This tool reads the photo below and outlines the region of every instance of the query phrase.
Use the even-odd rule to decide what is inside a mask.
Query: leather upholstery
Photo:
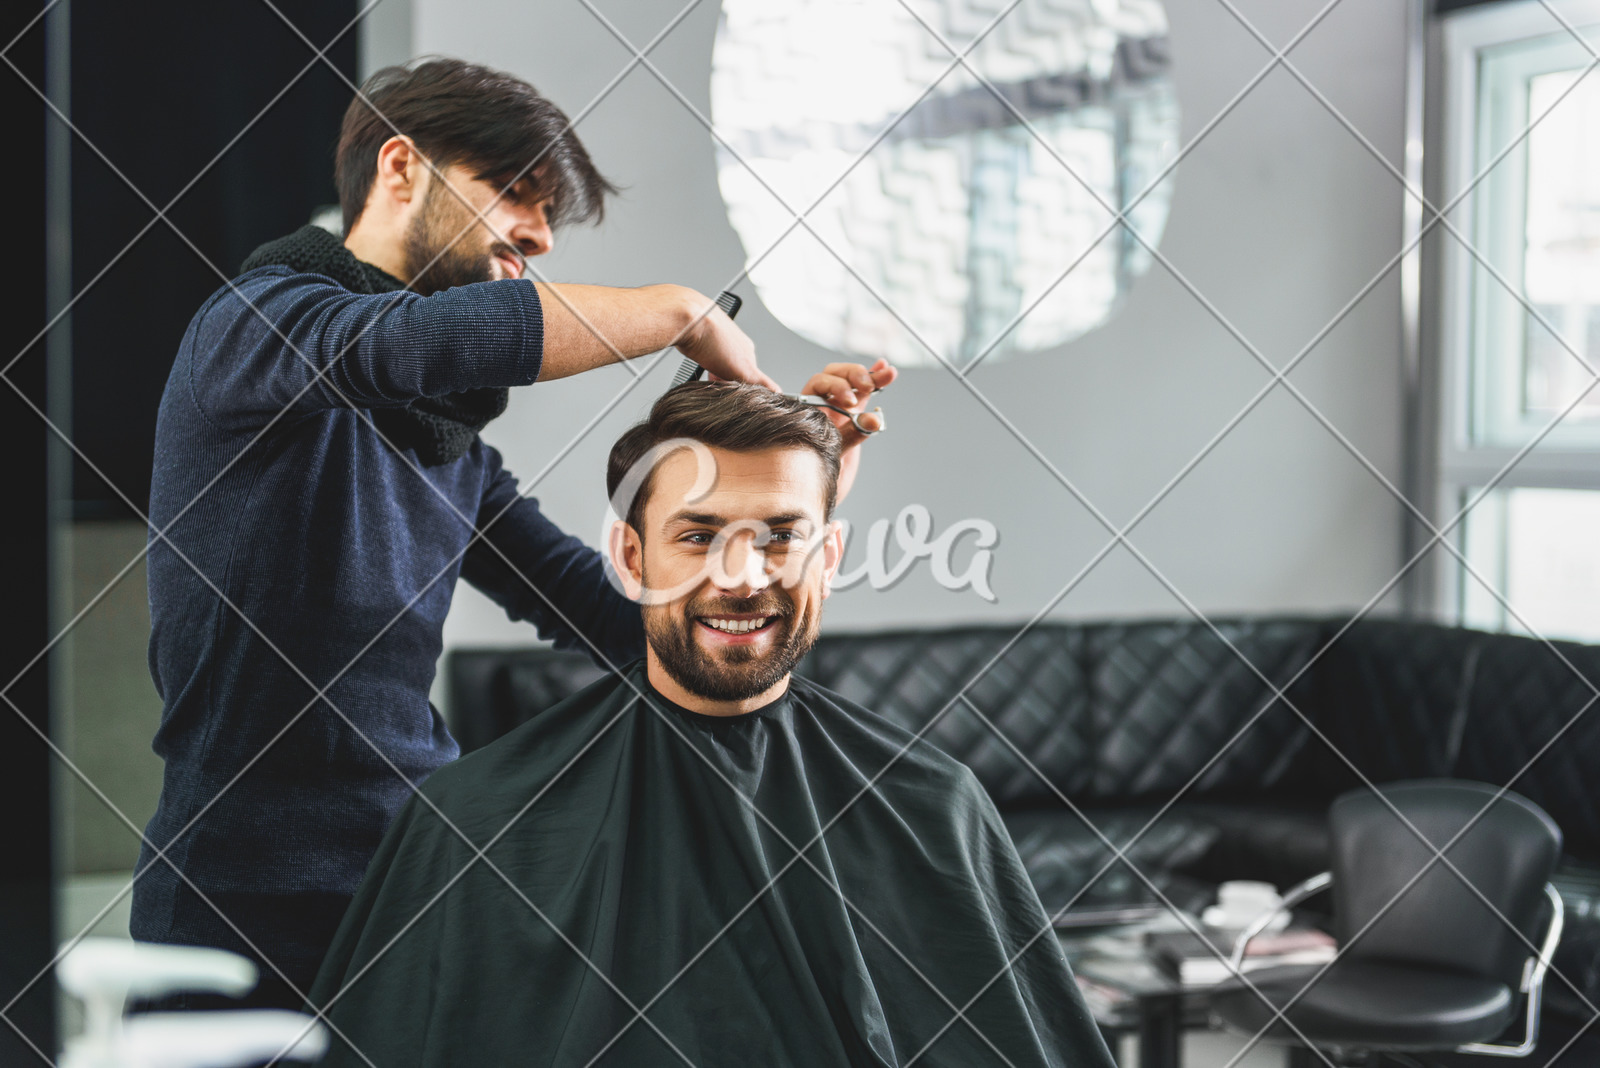
[[[1265,1038],[1296,1043],[1301,1035],[1319,1047],[1358,1046],[1391,1050],[1445,1050],[1467,1042],[1493,1040],[1514,1020],[1519,1002],[1506,985],[1495,980],[1415,966],[1343,958],[1323,974],[1298,1001],[1294,1000],[1318,972],[1318,965],[1275,968],[1246,975],[1260,995],[1234,980],[1210,995],[1210,1009],[1234,1027],[1253,1035],[1267,1026],[1273,1015],[1262,996],[1277,1007],[1289,1006],[1286,1014],[1300,1035],[1280,1020],[1267,1030]]]
[[[1600,754],[1600,648],[1574,643],[1552,643],[1554,650],[1531,639],[1486,642],[1471,685],[1471,709],[1466,722],[1458,761],[1452,775],[1501,784],[1520,774],[1514,789],[1552,813],[1578,856],[1600,860],[1600,804],[1594,803]]]
[[[1055,789],[1080,800],[1107,801],[1169,796],[1197,776],[1201,794],[1243,794],[1282,784],[1312,736],[1251,667],[1281,688],[1312,657],[1321,627],[1306,621],[1220,622],[1217,633],[1191,622],[1096,625],[1040,624],[1018,639],[1009,628],[983,627],[824,637],[800,670],[823,685],[916,731],[937,717],[928,739],[971,765],[1000,805],[1037,803],[1055,797]],[[1248,724],[1236,744],[1226,744]]]
[[[807,677],[914,731],[927,728],[927,740],[971,766],[999,805],[1024,804],[1055,797],[1052,787],[1074,797],[1087,791],[1096,748],[1082,629],[1055,624],[1039,626],[1021,637],[996,627],[977,627],[935,631],[909,631],[857,636],[859,640],[820,639],[800,669]],[[1005,738],[997,737],[984,718]]]
[[[1513,986],[1520,981],[1523,964],[1543,936],[1548,911],[1544,890],[1560,852],[1561,832],[1544,812],[1522,797],[1478,783],[1449,780],[1427,780],[1383,785],[1382,797],[1363,787],[1339,797],[1330,808],[1335,935],[1348,957],[1407,963],[1478,975]],[[1435,862],[1434,849],[1444,850],[1443,860]]]
[[[1194,913],[1210,904],[1215,892],[1210,885],[1182,872],[1212,849],[1219,831],[1207,822],[1145,809],[1094,812],[1092,826],[1077,817],[1062,818],[1060,807],[1006,813],[1004,819],[1048,915],[1068,911],[1089,912],[1122,905],[1167,903]],[[1124,859],[1116,858],[1113,847],[1124,850]]]
[[[1013,626],[985,626],[824,635],[799,669],[820,683],[915,730],[930,724],[928,739],[971,766],[1008,817],[1024,812],[1056,812],[1063,836],[1079,836],[1061,857],[1088,858],[1096,841],[1061,799],[1068,799],[1098,825],[1137,808],[1148,816],[1181,792],[1162,820],[1203,831],[1210,848],[1163,864],[1154,851],[1134,857],[1142,871],[1176,889],[1238,877],[1261,877],[1283,886],[1329,866],[1325,812],[1335,796],[1362,783],[1356,771],[1376,782],[1445,776],[1511,786],[1549,812],[1564,832],[1566,855],[1555,879],[1567,903],[1569,924],[1554,966],[1600,1006],[1600,809],[1593,797],[1600,778],[1600,702],[1587,706],[1600,684],[1600,647],[1556,642],[1557,653],[1535,639],[1412,622],[1268,617],[1214,622],[1042,623],[1019,636]],[[453,652],[449,664],[450,720],[464,751],[478,747],[601,675],[583,656],[527,649]],[[1591,1012],[1552,974],[1549,1005]],[[1084,876],[1056,867],[1063,888]],[[1287,691],[1278,700],[1261,676]],[[1160,823],[1148,833],[1164,841]]]
[[[460,650],[450,653],[447,680],[452,731],[464,753],[483,747],[541,711],[603,677],[607,672],[585,656],[541,650],[495,650]]]
[[[1463,1043],[1494,1041],[1508,1026],[1520,1001],[1514,994],[1531,946],[1539,945],[1549,918],[1544,890],[1560,850],[1561,832],[1544,812],[1527,800],[1480,783],[1435,779],[1382,785],[1381,796],[1364,786],[1337,798],[1329,811],[1333,858],[1334,932],[1344,953],[1322,976],[1315,967],[1271,969],[1228,983],[1211,997],[1211,1011],[1234,1027],[1253,1034],[1272,1020],[1268,1003],[1285,1009],[1291,1027],[1280,1022],[1271,1029],[1279,1039],[1302,1038],[1318,1046],[1352,1049],[1450,1049]]]

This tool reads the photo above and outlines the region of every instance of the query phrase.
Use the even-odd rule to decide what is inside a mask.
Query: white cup
[[[1282,899],[1273,885],[1265,882],[1240,880],[1225,882],[1218,887],[1218,904],[1203,911],[1202,920],[1206,925],[1219,928],[1244,928],[1281,905]],[[1283,926],[1288,920],[1286,913],[1273,922],[1277,928]]]

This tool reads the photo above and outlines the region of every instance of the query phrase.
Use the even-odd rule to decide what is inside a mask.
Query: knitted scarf
[[[510,390],[503,388],[485,388],[416,399],[405,407],[373,410],[374,423],[397,447],[414,449],[422,465],[433,466],[452,462],[466,453],[483,427],[506,410]],[[379,268],[356,258],[333,233],[314,225],[308,225],[284,237],[259,246],[244,262],[241,273],[269,265],[286,265],[297,272],[325,275],[355,293],[370,294],[401,291],[406,284]]]

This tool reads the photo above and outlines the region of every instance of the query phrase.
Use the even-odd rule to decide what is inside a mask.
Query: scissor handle
[[[864,435],[870,435],[880,432],[882,427],[870,429],[862,425],[861,418],[866,412],[855,413],[833,404],[820,396],[808,394],[781,394],[785,397],[807,406],[825,408],[847,417],[856,430]],[[871,414],[878,414],[881,422],[881,408]]]

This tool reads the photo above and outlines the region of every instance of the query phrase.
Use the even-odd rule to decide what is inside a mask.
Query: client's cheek
[[[785,590],[792,590],[804,580],[805,562],[802,554],[790,554],[775,561],[769,561],[768,572],[771,583]]]

